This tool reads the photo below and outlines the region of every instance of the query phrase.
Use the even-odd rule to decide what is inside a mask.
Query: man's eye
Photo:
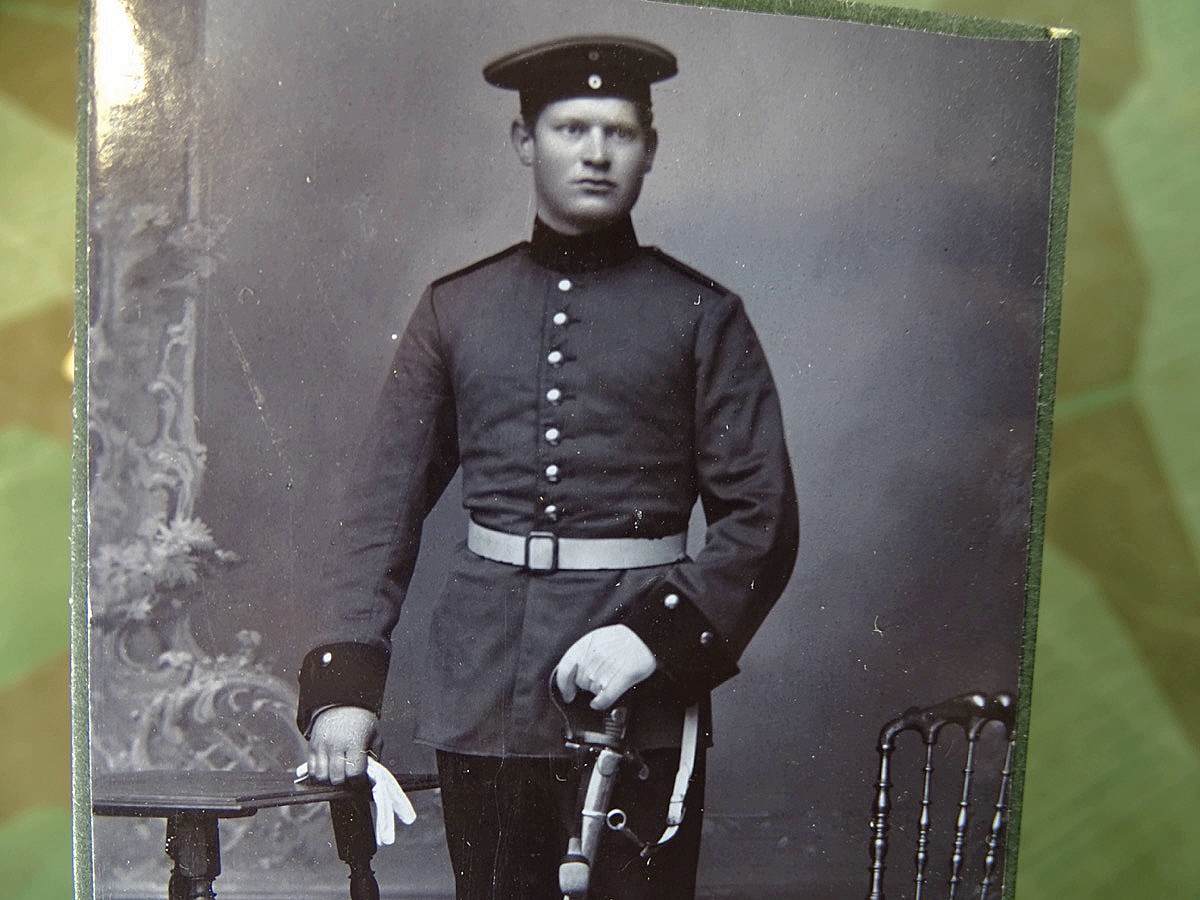
[[[563,124],[560,129],[564,133],[576,137],[584,134],[586,130],[582,123],[574,122]]]

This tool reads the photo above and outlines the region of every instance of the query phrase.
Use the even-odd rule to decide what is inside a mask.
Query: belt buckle
[[[525,540],[525,569],[536,572],[555,572],[558,567],[558,539],[556,533],[545,531],[530,531]]]

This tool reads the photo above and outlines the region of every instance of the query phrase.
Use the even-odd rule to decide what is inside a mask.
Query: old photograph
[[[649,2],[373,3],[94,0],[88,157],[88,620],[94,897],[797,898],[1001,896],[1019,789],[1056,333],[1052,225],[1065,38],[1033,28],[862,12],[858,21]]]

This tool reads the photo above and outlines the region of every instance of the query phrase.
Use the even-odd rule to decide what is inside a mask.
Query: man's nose
[[[610,155],[609,140],[603,129],[599,127],[590,128],[584,143],[583,152],[584,161],[594,166],[607,166],[611,161]]]

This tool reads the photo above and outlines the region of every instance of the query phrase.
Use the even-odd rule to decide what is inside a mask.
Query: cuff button
[[[323,666],[327,666],[331,664],[333,657],[333,653],[327,651],[321,655],[320,664]]]
[[[707,631],[701,633],[699,640],[701,645],[706,647],[711,645],[714,639],[714,633]]]
[[[667,594],[663,601],[665,607],[671,610],[675,609],[679,606],[680,599],[678,595],[674,593]]]

